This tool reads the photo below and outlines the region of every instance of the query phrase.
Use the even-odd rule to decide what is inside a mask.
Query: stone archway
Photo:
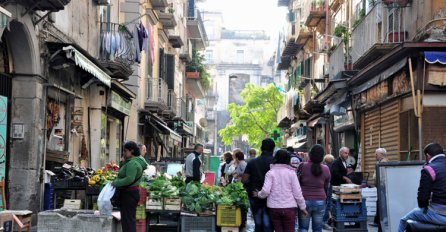
[[[43,169],[42,163],[45,144],[44,130],[45,126],[44,122],[45,114],[44,79],[41,74],[39,44],[33,24],[29,15],[22,17],[18,15],[13,17],[9,29],[4,31],[3,41],[8,49],[10,73],[12,77],[11,116],[11,124],[19,123],[24,125],[24,139],[11,139],[10,146],[10,153],[7,157],[7,206],[11,209],[28,209],[38,213],[40,206],[41,201],[35,199],[41,199],[41,184]],[[22,12],[20,5],[13,5],[13,12]]]

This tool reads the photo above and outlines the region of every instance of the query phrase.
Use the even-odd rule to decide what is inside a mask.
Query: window
[[[244,63],[244,51],[242,50],[237,50],[236,53],[236,62],[239,63]]]
[[[213,51],[211,50],[206,50],[205,53],[205,62],[208,64],[213,64]]]

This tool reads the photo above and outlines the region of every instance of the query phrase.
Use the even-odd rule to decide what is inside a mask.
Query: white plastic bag
[[[115,192],[115,187],[112,186],[110,182],[106,184],[101,191],[98,197],[98,207],[101,215],[111,216],[113,207],[110,200],[113,196]]]

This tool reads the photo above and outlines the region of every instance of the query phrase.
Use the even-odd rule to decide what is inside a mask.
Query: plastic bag
[[[110,182],[106,184],[101,191],[98,197],[98,207],[101,215],[111,216],[113,207],[110,200],[113,196],[115,192],[115,187],[112,186]]]

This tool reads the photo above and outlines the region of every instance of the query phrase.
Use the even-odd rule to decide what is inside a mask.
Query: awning
[[[446,52],[430,51],[426,51],[424,52],[425,56],[425,61],[428,63],[433,64],[438,63],[442,64],[446,64]]]
[[[90,60],[75,48],[74,47],[70,45],[70,46],[63,47],[63,49],[66,53],[67,58],[74,60],[76,65],[94,76],[103,83],[110,88],[111,84],[111,77],[104,71],[96,65]]]
[[[152,120],[155,121],[161,130],[164,134],[170,135],[170,137],[174,140],[178,142],[182,142],[182,137],[174,131],[171,129],[166,125],[162,123],[157,120]]]
[[[390,77],[394,74],[396,73],[406,66],[407,60],[407,58],[404,58],[378,75],[372,78],[371,78],[366,82],[352,89],[354,90],[352,91],[354,95],[358,94],[374,86]]]
[[[4,8],[0,7],[0,36],[1,36],[7,27],[9,31],[9,20],[12,16],[12,14]]]

